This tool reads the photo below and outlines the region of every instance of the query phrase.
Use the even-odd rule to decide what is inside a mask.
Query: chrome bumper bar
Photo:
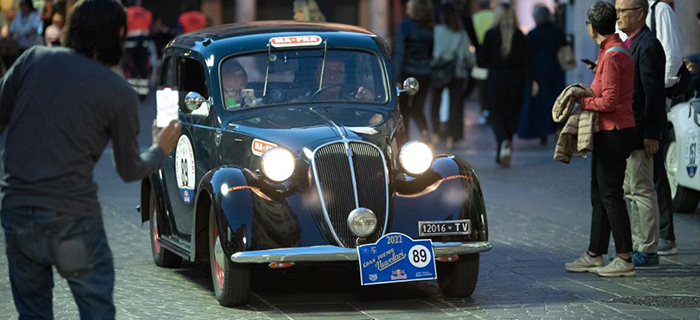
[[[358,261],[357,249],[353,248],[346,248],[329,245],[319,246],[290,248],[237,252],[230,257],[232,261],[238,263],[260,263],[281,262],[285,261],[292,262],[347,261]],[[489,242],[433,242],[433,249],[436,257],[451,255],[470,254],[488,251],[493,247]]]

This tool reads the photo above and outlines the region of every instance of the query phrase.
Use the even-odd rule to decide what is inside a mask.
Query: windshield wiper
[[[322,61],[320,77],[319,82],[319,87],[317,92],[320,92],[323,87],[323,83],[325,68],[326,57],[327,51],[327,40],[328,39],[324,40],[324,44],[323,57]]]
[[[271,45],[269,41],[267,45],[268,49],[266,60],[266,68],[264,84],[262,97],[265,98],[266,96],[268,82],[269,76],[270,63],[271,49]]]

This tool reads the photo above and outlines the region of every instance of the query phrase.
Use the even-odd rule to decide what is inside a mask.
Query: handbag
[[[561,68],[564,70],[570,70],[575,69],[576,65],[572,44],[568,43],[560,47],[557,52],[557,58]]]
[[[456,60],[448,60],[446,61],[439,61],[432,66],[431,75],[431,85],[435,88],[441,88],[449,85],[449,84],[453,79],[455,74],[456,64]]]

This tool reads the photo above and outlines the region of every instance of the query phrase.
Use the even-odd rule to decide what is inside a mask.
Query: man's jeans
[[[67,280],[76,302],[82,319],[114,319],[115,311],[113,300],[114,276],[113,257],[108,245],[101,218],[58,213],[50,210],[32,207],[1,209],[2,225],[5,234],[10,281],[14,300],[20,319],[53,319],[52,302],[53,274],[51,266],[55,266],[60,275]]]

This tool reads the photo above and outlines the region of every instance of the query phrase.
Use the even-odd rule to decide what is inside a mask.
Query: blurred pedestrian
[[[425,115],[423,110],[427,93],[430,89],[431,62],[433,47],[433,9],[431,0],[409,0],[406,6],[406,16],[400,24],[397,32],[394,53],[395,79],[398,85],[407,77],[415,77],[420,83],[418,92],[412,96],[403,95],[399,98],[400,108],[407,134],[409,130],[409,120],[413,118],[418,127],[422,139],[427,140],[429,132]]]
[[[656,36],[663,47],[666,59],[665,68],[665,87],[667,91],[679,82],[679,71],[683,65],[680,38],[681,37],[678,23],[675,13],[669,4],[655,0],[648,0],[649,9],[652,14],[647,15],[646,24]],[[665,152],[657,152],[654,156],[654,183],[657,194],[659,210],[659,221],[660,235],[658,249],[658,255],[671,255],[676,254],[678,250],[675,241],[675,235],[673,225],[673,202],[665,165]],[[660,149],[665,151],[669,141],[667,132],[663,132]],[[666,107],[671,107],[671,98],[666,97]]]
[[[45,33],[45,42],[47,46],[52,47],[61,45],[62,30],[64,23],[63,17],[59,12],[53,13],[52,24],[46,28]]]
[[[475,44],[477,59],[481,53],[480,47],[483,43],[486,32],[492,27],[494,18],[494,13],[491,7],[491,0],[479,0],[479,11],[472,16],[472,19],[477,40]],[[482,125],[486,125],[489,114],[488,105],[487,105],[485,96],[486,84],[482,79],[477,81],[479,100],[481,108],[481,112],[477,122]]]
[[[178,19],[178,23],[176,28],[178,34],[184,34],[199,30],[208,26],[207,17],[201,11],[200,6],[198,0],[185,0],[183,3],[181,12],[182,12]]]
[[[65,40],[66,48],[33,47],[23,54],[0,81],[0,132],[6,131],[6,143],[3,156],[2,203],[1,216],[13,299],[20,319],[52,319],[53,267],[67,281],[78,307],[81,319],[115,319],[113,295],[115,273],[112,254],[107,242],[93,172],[96,163],[110,140],[117,172],[126,182],[139,181],[159,169],[179,137],[181,124],[176,120],[159,133],[154,129],[153,146],[140,154],[136,138],[138,133],[138,100],[132,88],[108,67],[118,64],[122,54],[123,32],[126,26],[126,15],[122,5],[113,0],[81,0],[72,9]]]
[[[497,153],[496,162],[505,167],[510,166],[512,154],[512,140],[517,128],[523,97],[523,90],[525,81],[530,78],[530,60],[525,36],[520,30],[515,12],[509,3],[501,3],[496,7],[493,27],[486,32],[478,59],[481,67],[488,69],[488,78],[485,82],[485,100],[487,107],[490,111],[489,122],[493,129],[497,143]]]
[[[21,0],[20,5],[20,10],[16,15],[9,27],[9,34],[17,42],[18,52],[16,56],[11,57],[10,61],[6,61],[8,68],[14,61],[14,60],[26,50],[35,45],[43,45],[43,40],[40,34],[40,30],[43,24],[38,13],[37,13],[32,0]]]
[[[602,277],[635,276],[635,269],[631,259],[632,243],[630,222],[623,192],[623,183],[625,176],[626,160],[630,153],[635,133],[635,122],[632,107],[634,84],[634,63],[619,36],[615,34],[616,14],[614,6],[609,3],[600,1],[593,5],[589,10],[586,23],[590,37],[600,46],[596,74],[590,88],[595,96],[581,99],[580,105],[583,110],[598,112],[599,131],[593,135],[593,151],[591,167],[591,191],[592,215],[590,240],[588,250],[573,262],[564,264],[567,270],[573,272],[595,272]],[[614,239],[617,256],[604,268],[602,255],[607,253],[611,232]]]
[[[667,131],[667,120],[665,102],[665,55],[661,44],[645,24],[649,8],[647,0],[617,0],[615,5],[618,17],[618,27],[627,37],[625,44],[635,61],[635,73],[633,108],[638,131],[632,152],[627,161],[627,169],[625,177],[625,195],[630,200],[631,210],[633,249],[633,258],[636,269],[651,269],[660,267],[657,253],[659,234],[659,211],[657,194],[654,187],[654,156],[659,150],[660,142]]]
[[[458,8],[449,3],[441,6],[439,23],[434,27],[434,46],[432,56],[432,64],[434,68],[438,65],[448,66],[452,72],[451,79],[447,82],[433,78],[431,115],[433,143],[439,142],[439,137],[444,136],[447,149],[453,149],[454,143],[463,139],[463,95],[467,77],[467,56],[470,44],[467,34],[462,24]],[[441,130],[439,115],[440,111],[442,92],[446,87],[449,91],[449,116],[445,130]]]
[[[134,88],[143,100],[150,92],[150,78],[152,65],[149,56],[149,50],[152,42],[150,36],[150,32],[153,22],[153,17],[151,11],[142,6],[142,0],[133,0],[124,2],[129,3],[126,9],[127,17],[127,21],[124,62],[124,74],[127,80]]]
[[[308,22],[325,22],[326,19],[315,0],[295,0],[293,3],[294,13],[293,17],[294,21]]]
[[[560,47],[564,45],[565,40],[563,32],[552,23],[551,14],[548,8],[544,5],[537,5],[534,9],[533,15],[537,26],[527,34],[528,47],[531,53],[533,70],[533,81],[526,86],[523,108],[518,129],[518,137],[529,139],[538,138],[542,145],[546,145],[548,136],[556,130],[551,115],[552,107],[557,96],[564,88],[564,79],[565,75],[557,58],[557,53]]]

